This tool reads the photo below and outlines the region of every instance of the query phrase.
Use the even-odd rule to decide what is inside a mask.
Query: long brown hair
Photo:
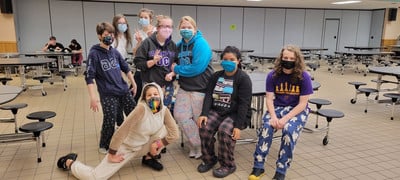
[[[305,72],[305,66],[303,54],[301,52],[299,47],[292,45],[287,45],[281,49],[281,51],[279,55],[275,61],[274,65],[275,65],[274,69],[275,71],[274,76],[278,76],[282,74],[283,72],[283,68],[281,64],[282,59],[283,55],[283,52],[286,50],[294,53],[295,55],[296,60],[295,61],[295,66],[293,70],[292,77],[293,80],[302,80],[302,74],[304,70]]]
[[[126,18],[125,16],[121,14],[118,14],[114,16],[112,24],[116,30],[115,29],[114,35],[116,43],[116,47],[118,47],[119,40],[118,39],[118,32],[119,34],[118,27],[118,22],[121,18],[125,18],[124,19],[127,25],[127,29],[124,33],[125,37],[127,41],[126,48],[130,47],[127,45],[131,45],[132,47],[132,37],[130,32],[130,28]]]

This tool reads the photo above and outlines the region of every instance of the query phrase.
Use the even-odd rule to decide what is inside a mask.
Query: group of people
[[[214,177],[223,178],[236,171],[234,149],[237,141],[241,136],[241,130],[245,129],[250,123],[249,111],[252,97],[252,84],[249,75],[241,69],[242,56],[240,50],[233,46],[227,46],[221,54],[221,62],[222,70],[215,72],[211,66],[212,50],[191,16],[185,16],[180,19],[178,27],[182,39],[176,43],[170,38],[174,27],[171,17],[161,15],[154,17],[153,11],[144,8],[138,13],[141,30],[136,30],[132,38],[126,18],[122,15],[115,16],[112,23],[102,22],[97,25],[96,30],[99,43],[93,46],[89,52],[85,76],[90,98],[90,108],[97,112],[101,106],[103,113],[103,122],[98,151],[106,155],[100,164],[94,168],[86,165],[77,160],[77,154],[71,153],[59,158],[57,165],[64,170],[71,170],[73,175],[80,179],[108,179],[134,157],[142,157],[142,164],[161,171],[164,167],[159,161],[161,151],[169,144],[179,138],[178,124],[189,141],[189,157],[203,160],[197,169],[201,174],[212,170]],[[288,46],[283,48],[275,62],[275,67],[266,78],[266,104],[268,109],[263,118],[263,123],[258,135],[258,141],[254,154],[254,166],[248,180],[255,180],[264,175],[264,162],[270,148],[274,131],[282,129],[282,141],[274,179],[284,179],[287,169],[292,161],[294,148],[300,133],[306,122],[309,111],[307,104],[308,96],[312,94],[311,77],[305,72],[304,59],[298,47]],[[127,52],[131,47],[134,52],[135,76],[126,62]],[[171,110],[175,91],[173,81],[179,82],[179,88],[176,93],[173,111]],[[218,144],[217,154],[214,149],[216,140]],[[96,84],[99,98],[96,94],[95,86]],[[217,168],[213,169],[217,163],[221,165]],[[124,79],[130,80],[130,85]]]
[[[82,54],[83,50],[80,44],[76,39],[72,39],[70,42],[69,46],[66,48],[64,47],[62,43],[57,42],[56,37],[54,36],[50,36],[49,40],[44,46],[42,49],[42,51],[61,52],[70,52],[72,53],[71,58],[71,64],[74,65],[79,66],[81,65],[83,60],[83,56]]]

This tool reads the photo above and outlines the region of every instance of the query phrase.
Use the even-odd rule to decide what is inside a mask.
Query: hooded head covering
[[[147,104],[145,96],[146,96],[145,94],[148,88],[152,87],[156,87],[159,93],[160,97],[160,109],[164,108],[163,107],[163,101],[164,97],[162,88],[156,83],[152,82],[153,83],[146,83],[143,88],[141,94],[140,98],[139,99],[139,103],[143,103]]]

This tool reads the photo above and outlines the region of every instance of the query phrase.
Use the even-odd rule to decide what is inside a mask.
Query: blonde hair
[[[154,20],[153,19],[154,14],[153,10],[152,10],[145,8],[141,8],[138,14],[139,19],[141,17],[139,16],[143,13],[148,13],[150,18],[150,21]]]
[[[197,25],[194,19],[190,16],[183,16],[180,20],[180,22],[178,28],[180,29],[182,23],[186,21],[190,23],[194,28],[196,31],[197,29]]]
[[[159,26],[162,20],[166,20],[167,19],[171,20],[172,24],[173,27],[173,21],[169,16],[163,15],[157,15],[156,18],[157,22],[156,23],[156,27],[160,27]]]

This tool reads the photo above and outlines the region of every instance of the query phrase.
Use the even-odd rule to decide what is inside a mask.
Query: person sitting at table
[[[74,65],[80,66],[82,62],[83,58],[82,53],[83,51],[81,46],[77,41],[76,39],[72,39],[71,42],[70,46],[69,44],[69,48],[68,50],[74,54],[71,57],[71,63]]]
[[[162,171],[163,167],[154,157],[166,146],[172,143],[179,138],[179,130],[170,112],[167,107],[163,105],[163,90],[155,83],[148,83],[143,88],[143,92],[137,106],[128,116],[122,125],[113,136],[108,153],[103,159],[95,168],[88,166],[77,160],[77,154],[71,153],[59,158],[57,162],[58,168],[65,170],[70,170],[76,178],[89,180],[108,179],[121,168],[135,158],[143,156],[142,161],[145,165],[153,166],[157,165],[156,170]]]
[[[202,162],[197,168],[198,172],[203,173],[209,171],[219,161],[220,167],[213,170],[213,175],[218,178],[222,178],[227,176],[236,170],[236,165],[234,159],[234,150],[236,142],[240,137],[242,128],[243,130],[249,125],[250,121],[248,114],[250,109],[252,94],[252,84],[250,78],[245,72],[241,70],[241,52],[235,47],[231,46],[227,46],[221,54],[221,65],[223,70],[215,72],[210,79],[206,89],[204,101],[201,114],[197,121],[201,142]],[[216,139],[214,137],[218,131],[218,156],[216,156],[214,146]]]
[[[56,52],[60,52],[64,50],[64,46],[60,43],[56,41],[56,37],[54,36],[50,36],[48,43],[46,43],[44,47],[43,46],[42,51],[49,51]]]
[[[282,130],[281,144],[277,161],[276,162],[276,171],[273,179],[279,180],[283,180],[293,158],[294,149],[301,132],[306,123],[309,112],[308,103],[309,96],[313,93],[312,83],[310,75],[305,70],[305,65],[303,56],[298,47],[288,45],[282,49],[279,56],[275,61],[275,65],[274,70],[267,75],[266,84],[266,104],[268,109],[263,118],[262,125],[258,132],[258,142],[255,149],[254,156],[254,163],[253,170],[247,179],[252,180],[259,180],[264,174],[264,167],[265,159],[269,152],[273,137],[273,133],[278,130]]]

